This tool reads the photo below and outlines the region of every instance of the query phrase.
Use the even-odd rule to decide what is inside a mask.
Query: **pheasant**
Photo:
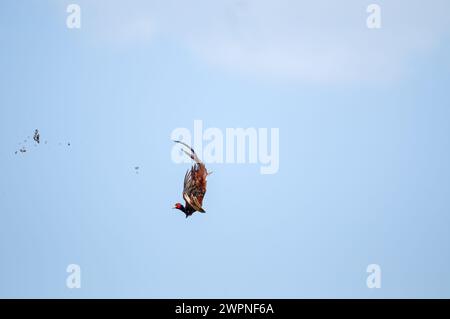
[[[174,141],[175,143],[179,143],[190,149],[190,153],[183,149],[181,150],[196,162],[186,173],[184,180],[184,187],[182,196],[185,201],[185,207],[180,203],[176,203],[173,209],[181,210],[186,216],[187,218],[197,211],[205,214],[205,211],[202,207],[203,201],[206,191],[207,182],[206,177],[213,172],[208,172],[205,166],[197,156],[194,150],[186,144],[180,141]]]

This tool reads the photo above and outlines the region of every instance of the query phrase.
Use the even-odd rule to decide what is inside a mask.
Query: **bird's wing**
[[[194,196],[189,196],[188,194],[184,193],[183,192],[183,197],[188,205],[195,209],[197,211],[201,212],[205,212],[203,208],[202,207],[202,198],[201,200],[198,198]]]
[[[191,206],[198,211],[203,212],[202,204],[204,196],[206,192],[206,177],[199,173],[199,169],[197,165],[194,165],[191,169],[187,171],[185,176],[184,183],[183,197],[186,201]]]

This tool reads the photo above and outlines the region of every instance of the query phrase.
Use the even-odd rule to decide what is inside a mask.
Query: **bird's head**
[[[185,209],[184,206],[180,203],[176,203],[173,208],[173,209],[177,209],[183,211],[184,213]]]

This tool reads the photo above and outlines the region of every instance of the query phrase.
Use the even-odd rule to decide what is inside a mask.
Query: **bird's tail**
[[[193,160],[197,163],[199,164],[203,164],[196,154],[193,148],[186,144],[186,143],[176,140],[174,140],[175,143],[179,143],[190,149],[191,153],[188,153],[186,150],[182,149],[182,151],[186,154]]]

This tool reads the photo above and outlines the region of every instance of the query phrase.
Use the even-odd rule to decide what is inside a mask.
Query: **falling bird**
[[[185,201],[185,207],[180,203],[176,203],[173,209],[181,210],[186,216],[186,218],[190,216],[197,211],[205,214],[205,211],[202,207],[203,199],[206,192],[207,180],[207,176],[213,172],[208,172],[204,164],[200,160],[193,149],[186,144],[180,141],[173,141],[176,143],[180,143],[189,149],[190,153],[183,149],[182,151],[195,161],[190,170],[187,171],[184,179],[183,198]]]

